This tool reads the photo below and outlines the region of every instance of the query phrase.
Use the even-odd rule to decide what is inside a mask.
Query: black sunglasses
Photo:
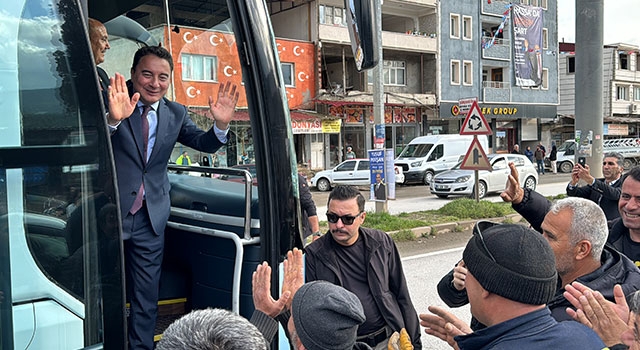
[[[364,212],[360,211],[356,216],[347,215],[339,216],[336,214],[328,212],[326,213],[327,221],[330,223],[337,223],[340,219],[344,225],[349,225],[353,224],[354,220]]]
[[[489,228],[494,226],[499,225],[499,224],[489,221],[478,221],[474,227],[473,230],[473,234],[479,236],[482,246],[493,262],[497,263],[496,259],[494,257],[489,250],[484,240],[482,232],[483,231]]]

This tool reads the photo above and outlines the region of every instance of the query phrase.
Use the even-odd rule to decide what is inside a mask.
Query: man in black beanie
[[[467,324],[442,308],[430,306],[428,310],[434,314],[420,314],[421,323],[427,334],[436,336],[461,350],[466,349],[602,349],[604,345],[597,335],[591,330],[584,326],[575,322],[556,322],[545,304],[553,298],[556,289],[557,275],[553,251],[543,236],[532,230],[521,225],[509,224],[492,226],[483,231],[479,229],[468,243],[463,254],[463,259],[467,268],[466,287],[472,315],[488,327],[472,332]]]

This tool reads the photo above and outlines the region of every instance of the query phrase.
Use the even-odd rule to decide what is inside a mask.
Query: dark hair
[[[358,207],[361,212],[365,210],[365,198],[360,192],[357,187],[348,185],[339,185],[334,188],[329,195],[328,204],[330,203],[332,199],[338,200],[342,201],[351,199],[356,198],[357,200]]]
[[[610,157],[618,159],[616,161],[616,162],[618,166],[623,167],[624,157],[623,155],[617,152],[607,152],[609,153],[605,153],[603,158],[610,158]]]
[[[174,68],[173,61],[171,54],[164,48],[160,46],[145,46],[138,49],[134,56],[132,67],[132,70],[136,71],[135,70],[140,60],[145,56],[150,55],[154,55],[162,59],[165,59],[169,64],[172,72]]]
[[[634,166],[634,167],[629,170],[629,171],[625,173],[622,179],[622,183],[620,184],[624,184],[624,181],[629,177],[630,177],[636,181],[640,182],[640,166]]]

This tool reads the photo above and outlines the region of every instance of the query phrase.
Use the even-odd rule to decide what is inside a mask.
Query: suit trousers
[[[147,205],[143,206],[135,215],[128,213],[123,220],[123,233],[127,231],[129,238],[124,240],[125,266],[127,289],[127,298],[130,303],[130,310],[128,320],[128,333],[129,349],[145,349],[152,350],[154,346],[154,332],[158,310],[157,306],[164,244],[164,234],[156,235],[152,227],[148,212]]]

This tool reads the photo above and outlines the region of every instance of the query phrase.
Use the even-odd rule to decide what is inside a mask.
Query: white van
[[[396,166],[402,167],[405,177],[405,184],[412,183],[423,183],[427,186],[437,173],[451,169],[468,150],[474,137],[469,135],[459,135],[432,135],[416,137],[406,146],[394,162]],[[488,153],[488,138],[484,135],[480,135],[478,139],[485,152]]]

